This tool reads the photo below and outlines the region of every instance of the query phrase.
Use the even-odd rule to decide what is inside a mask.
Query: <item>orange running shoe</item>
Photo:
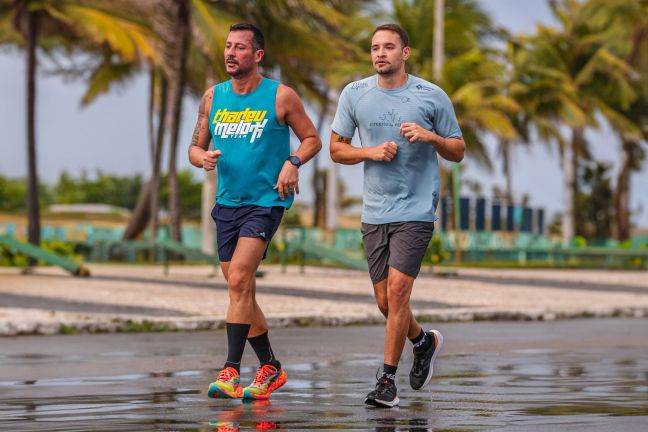
[[[208,391],[208,396],[212,398],[242,398],[242,389],[240,385],[240,377],[238,371],[230,366],[221,370],[216,381],[212,382],[209,386]]]
[[[268,364],[259,367],[254,380],[249,386],[243,389],[243,398],[248,399],[263,400],[269,398],[272,392],[276,390],[285,384],[287,380],[287,376],[282,367],[279,371],[277,368]]]

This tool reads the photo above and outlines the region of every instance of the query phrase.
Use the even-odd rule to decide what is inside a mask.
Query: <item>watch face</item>
[[[296,156],[290,156],[289,159],[290,162],[294,165],[298,167],[302,164],[301,163],[300,159]]]

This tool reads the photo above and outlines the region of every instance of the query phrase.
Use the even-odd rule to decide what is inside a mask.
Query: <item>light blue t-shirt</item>
[[[398,89],[384,89],[378,86],[378,76],[374,75],[365,79],[351,83],[345,87],[340,97],[336,114],[332,126],[333,132],[352,139],[357,128],[362,147],[373,147],[388,141],[395,141],[399,147],[396,156],[391,162],[364,161],[364,183],[362,221],[371,224],[382,224],[395,222],[416,221],[432,222],[436,220],[435,210],[438,202],[440,181],[436,150],[431,144],[423,142],[410,143],[398,132],[402,123],[413,122],[445,138],[462,136],[450,99],[441,88],[420,78],[410,75],[406,84]]]

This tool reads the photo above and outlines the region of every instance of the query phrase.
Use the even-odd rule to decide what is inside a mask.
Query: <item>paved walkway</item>
[[[0,335],[33,334],[51,334],[73,331],[103,332],[144,329],[193,330],[223,327],[228,297],[225,279],[208,266],[174,266],[166,277],[161,266],[91,265],[92,278],[75,278],[56,268],[39,268],[34,275],[21,275],[18,269],[0,268]],[[587,317],[648,317],[648,272],[572,270],[513,270],[459,269],[456,276],[445,277],[425,272],[417,279],[412,297],[412,308],[419,318],[430,321],[464,321],[490,319],[522,319],[527,320]],[[258,279],[257,296],[271,326],[368,324],[384,322],[374,303],[372,288],[368,276],[362,272],[308,267],[303,275],[295,266],[283,274],[278,266],[264,266],[265,277]]]
[[[270,404],[243,404],[240,400],[208,399],[205,391],[225,359],[225,331],[131,334],[117,334],[3,338],[0,362],[0,430],[16,432],[125,431],[252,431],[256,430],[392,432],[405,431],[610,432],[645,432],[648,421],[648,343],[645,319],[590,319],[546,322],[506,322],[444,323],[434,326],[443,333],[445,341],[430,384],[417,392],[409,387],[408,375],[412,362],[411,344],[407,342],[396,377],[400,406],[394,409],[366,408],[363,403],[365,394],[374,387],[376,370],[383,362],[384,325],[337,328],[292,328],[272,330],[272,345],[288,376],[288,384],[272,395]],[[250,383],[258,362],[252,349],[246,347],[241,372],[243,385]]]

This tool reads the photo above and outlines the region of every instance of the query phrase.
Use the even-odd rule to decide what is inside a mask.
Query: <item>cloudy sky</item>
[[[87,108],[80,108],[80,100],[84,90],[83,82],[64,82],[60,77],[44,76],[38,76],[37,135],[38,168],[42,180],[53,183],[64,169],[76,176],[84,170],[91,174],[98,170],[117,174],[150,173],[146,122],[148,81],[144,76],[134,79],[118,91],[102,97]],[[0,50],[0,113],[2,136],[0,140],[0,175],[20,178],[26,174],[24,61],[20,52]],[[513,182],[515,194],[518,198],[525,193],[531,196],[531,205],[545,207],[551,214],[560,210],[563,198],[562,178],[556,148],[533,142],[528,148],[515,150],[513,157]],[[536,24],[554,22],[545,0],[482,0],[483,7],[491,13],[495,22],[514,32],[532,32]],[[588,132],[595,158],[612,163],[614,174],[619,168],[619,144],[611,131],[604,127],[599,131]],[[633,219],[643,227],[648,227],[648,194],[639,190],[648,183],[648,166],[642,172],[632,176],[632,208],[642,212]],[[187,97],[184,104],[179,155],[180,168],[190,167],[185,155],[196,118],[198,100]],[[503,188],[504,182],[500,166],[496,163],[494,172],[490,173],[479,169],[468,158],[465,177],[480,182],[487,196],[495,185]],[[360,195],[362,191],[362,167],[358,165],[350,167],[342,166],[339,171],[352,195]],[[300,200],[312,200],[312,193],[308,183],[313,165],[308,163],[301,171],[302,186]],[[320,167],[329,163],[327,143],[330,129],[325,128],[323,134],[325,145],[319,161]]]

